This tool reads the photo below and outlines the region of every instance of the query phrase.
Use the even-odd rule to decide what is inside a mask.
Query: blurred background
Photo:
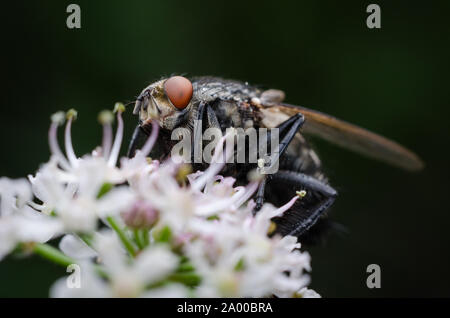
[[[101,128],[97,122],[97,113],[104,109],[111,109],[116,101],[129,102],[148,84],[172,73],[192,75],[216,75],[285,90],[289,103],[311,107],[370,129],[402,143],[417,152],[428,165],[422,172],[411,174],[359,156],[317,140],[313,140],[332,185],[338,189],[340,196],[330,212],[332,218],[347,228],[348,234],[330,237],[325,244],[308,249],[312,255],[312,287],[325,297],[387,297],[450,296],[450,212],[447,204],[449,196],[449,58],[450,54],[448,18],[449,1],[434,1],[425,5],[415,5],[409,1],[373,1],[381,6],[381,29],[368,29],[366,8],[371,1],[181,1],[19,1],[4,3],[1,11],[2,75],[3,79],[0,109],[0,133],[1,139],[0,176],[22,177],[34,172],[49,156],[47,133],[51,113],[76,107],[80,114],[73,130],[74,146],[79,155],[91,151],[101,140]],[[35,257],[24,260],[10,257],[0,264],[0,296],[47,297],[49,286],[66,271]],[[81,6],[81,30],[66,28],[66,7],[73,2]],[[366,288],[367,266],[374,263],[381,265],[381,289]],[[127,138],[131,136],[136,120],[129,111],[126,115]]]

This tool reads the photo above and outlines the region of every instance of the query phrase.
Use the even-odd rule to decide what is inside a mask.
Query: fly
[[[135,106],[134,113],[139,116],[139,122],[129,147],[129,154],[131,158],[151,131],[151,121],[156,120],[160,127],[160,134],[151,156],[162,160],[169,156],[174,143],[170,138],[173,130],[179,127],[187,128],[192,132],[198,129],[203,132],[207,128],[218,128],[224,132],[228,128],[278,128],[280,141],[277,158],[279,169],[276,173],[267,175],[261,183],[255,196],[256,212],[265,201],[277,205],[284,204],[300,190],[307,193],[306,197],[296,202],[293,207],[281,217],[274,220],[277,224],[276,232],[285,235],[303,236],[326,223],[324,216],[326,211],[334,202],[338,193],[329,183],[322,170],[321,160],[308,143],[304,135],[311,135],[319,137],[342,147],[409,171],[416,171],[423,168],[423,162],[416,154],[395,142],[365,129],[312,109],[283,103],[285,95],[283,91],[272,89],[265,90],[247,83],[214,77],[196,77],[188,79],[180,76],[174,76],[156,82],[145,88],[138,97]],[[239,181],[245,182],[246,174],[252,167],[249,163],[239,167],[236,163],[224,173],[234,176]],[[202,122],[202,127],[195,127],[198,122]],[[193,140],[193,146],[200,143]]]

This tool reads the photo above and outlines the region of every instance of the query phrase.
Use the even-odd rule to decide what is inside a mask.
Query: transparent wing
[[[333,143],[342,147],[407,170],[414,171],[420,170],[424,167],[424,163],[416,154],[397,143],[384,137],[357,126],[317,111],[298,106],[286,104],[280,104],[275,106],[266,107],[259,105],[261,111],[264,115],[263,123],[268,127],[275,127],[290,116],[300,112],[305,116],[306,120],[302,128],[302,133],[313,135]]]

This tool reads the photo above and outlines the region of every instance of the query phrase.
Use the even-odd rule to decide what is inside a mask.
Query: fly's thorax
[[[262,91],[256,87],[252,86],[245,82],[225,79],[214,77],[198,77],[191,79],[194,87],[194,95],[196,99],[206,102],[212,102],[216,100],[223,100],[239,102],[246,102],[261,95]]]

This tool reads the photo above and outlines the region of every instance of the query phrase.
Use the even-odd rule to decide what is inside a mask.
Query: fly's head
[[[150,85],[143,90],[137,99],[134,110],[134,114],[139,114],[140,120],[144,126],[153,120],[157,120],[161,128],[171,130],[186,121],[190,113],[194,107],[194,103],[192,98],[193,94],[193,87],[191,82],[186,78],[179,76],[175,76],[161,80]]]

